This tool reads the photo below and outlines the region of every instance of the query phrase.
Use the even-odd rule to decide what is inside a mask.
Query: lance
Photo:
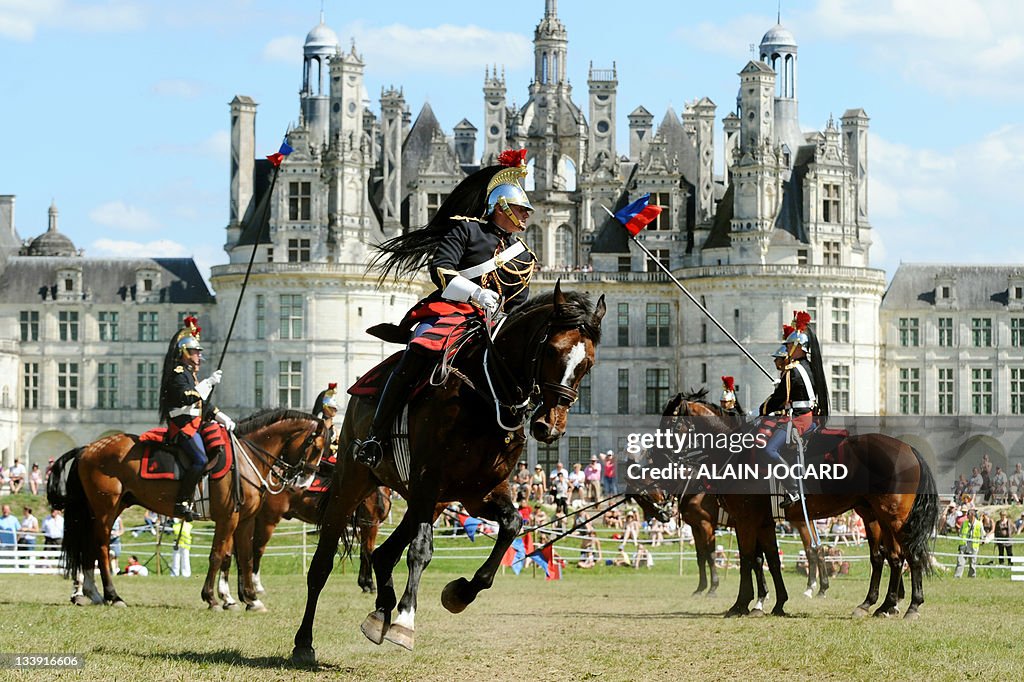
[[[629,234],[631,239],[647,256],[697,307],[723,334],[759,369],[764,373],[766,377],[774,383],[776,379],[719,321],[671,272],[637,237],[621,218],[605,206],[600,205],[606,212],[622,224]],[[645,209],[655,208],[658,210],[649,218],[653,219],[661,211],[660,207],[646,207],[646,196],[622,210],[625,210],[643,202]]]
[[[220,370],[225,359],[230,341],[253,266],[257,250],[262,238],[265,226],[268,222],[268,216],[274,189],[280,170],[281,163],[293,150],[285,140],[277,152],[267,156],[274,169],[269,186],[265,194],[262,209],[259,214],[257,224],[258,228],[253,243],[253,247],[233,314],[216,369]],[[216,388],[214,385],[211,395]]]

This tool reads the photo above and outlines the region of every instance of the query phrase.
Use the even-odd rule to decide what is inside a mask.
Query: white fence
[[[0,554],[0,574],[20,573],[25,574],[55,574],[60,572],[59,565],[60,549],[39,549],[27,550],[1,549]]]

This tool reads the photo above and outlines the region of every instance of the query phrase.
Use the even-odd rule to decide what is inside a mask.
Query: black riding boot
[[[785,490],[784,498],[780,504],[780,507],[786,508],[800,500],[798,483],[793,477],[787,477],[780,480]]]
[[[173,514],[174,516],[191,522],[193,518],[191,503],[195,490],[203,475],[203,470],[200,468],[189,468],[183,473],[175,503]]]
[[[408,399],[411,391],[429,366],[431,358],[424,354],[407,349],[389,377],[381,394],[371,426],[366,438],[358,446],[355,452],[355,460],[372,468],[379,464],[383,456],[384,446],[389,438],[393,423],[399,411]]]

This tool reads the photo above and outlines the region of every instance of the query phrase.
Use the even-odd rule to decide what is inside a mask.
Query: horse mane
[[[596,343],[600,343],[601,335],[601,321],[595,317],[595,310],[587,293],[574,291],[562,292],[563,301],[557,308],[559,314],[557,319],[552,320],[552,326],[558,328],[567,328],[578,327],[591,339]],[[555,307],[553,292],[545,292],[529,299],[512,313],[509,324],[547,308]]]
[[[246,435],[280,421],[297,419],[316,420],[314,416],[308,413],[288,408],[266,408],[238,421],[236,428],[239,435]]]
[[[688,392],[680,394],[684,400],[692,402],[698,402],[707,403],[708,387],[703,387],[699,389],[694,389],[691,387]]]

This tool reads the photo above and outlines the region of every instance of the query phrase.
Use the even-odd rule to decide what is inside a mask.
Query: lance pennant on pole
[[[649,193],[642,196],[637,200],[615,212],[603,206],[604,210],[620,222],[627,231],[633,241],[670,279],[716,326],[748,359],[752,361],[765,376],[774,383],[777,379],[758,362],[756,358],[722,325],[699,300],[692,295],[686,288],[659,259],[654,256],[646,246],[637,239],[637,235],[660,215],[662,207],[649,205],[650,197]]]
[[[292,153],[294,149],[288,145],[287,141],[283,141],[278,151],[266,157],[275,168],[279,168],[285,157],[286,157]]]

